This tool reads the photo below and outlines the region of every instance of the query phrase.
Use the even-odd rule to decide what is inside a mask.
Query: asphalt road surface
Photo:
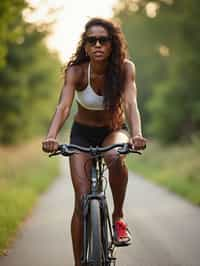
[[[130,173],[125,208],[125,217],[133,236],[133,245],[117,249],[118,266],[200,266],[200,208],[194,206],[164,189],[147,182],[141,177],[136,176]],[[41,196],[37,204],[28,218],[21,227],[14,242],[8,251],[7,256],[0,256],[0,266],[74,266],[73,261],[70,233],[70,223],[73,205],[73,192],[70,177],[67,169],[62,169],[62,174],[45,194]]]

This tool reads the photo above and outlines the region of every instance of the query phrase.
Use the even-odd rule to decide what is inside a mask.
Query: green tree
[[[7,41],[6,46],[7,50],[7,54],[5,58],[6,63],[0,72],[0,115],[1,119],[0,136],[0,143],[7,144],[23,141],[25,137],[31,137],[40,134],[46,130],[49,118],[52,113],[51,107],[55,108],[55,103],[58,97],[58,92],[57,90],[60,78],[60,72],[61,65],[56,55],[49,52],[44,43],[44,38],[48,32],[46,31],[41,32],[36,26],[20,21],[20,26],[23,26],[23,33],[20,42]]]
[[[20,42],[20,40],[22,36],[23,28],[23,24],[21,11],[26,5],[24,0],[2,0],[4,1],[0,1],[0,70],[5,64],[5,58],[7,54],[8,50],[7,43],[9,41],[15,43]]]
[[[171,31],[165,32],[166,38],[166,42],[171,52],[170,61],[168,66],[169,72],[168,80],[158,83],[155,87],[154,97],[151,98],[149,105],[149,109],[151,113],[153,121],[149,127],[152,133],[157,136],[165,142],[173,142],[182,139],[189,139],[191,135],[199,132],[200,128],[200,93],[198,86],[200,79],[198,72],[200,65],[200,57],[198,45],[200,42],[199,19],[200,13],[200,4],[197,0],[187,1],[176,0],[172,6],[160,5],[159,18],[161,25],[169,21],[168,25]]]
[[[145,128],[154,136],[165,142],[173,142],[183,138],[188,138],[192,134],[199,131],[200,127],[200,93],[197,87],[200,81],[198,73],[200,58],[198,48],[200,41],[199,21],[200,11],[200,2],[196,0],[176,0],[172,1],[168,0],[156,1],[135,0],[129,1],[125,0],[121,0],[115,11],[115,17],[121,20],[129,45],[130,54],[136,64],[137,70],[137,81],[139,89],[139,100],[144,107],[145,123]]]

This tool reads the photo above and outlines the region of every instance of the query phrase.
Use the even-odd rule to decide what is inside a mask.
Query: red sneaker
[[[118,220],[117,222],[116,220],[113,226],[114,234],[114,244],[117,246],[127,246],[131,244],[131,236],[129,231],[127,227],[127,224],[122,220]]]

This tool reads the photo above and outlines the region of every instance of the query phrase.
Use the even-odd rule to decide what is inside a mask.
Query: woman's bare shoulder
[[[83,64],[73,65],[72,65],[67,68],[66,68],[64,76],[65,84],[70,81],[76,85],[76,87],[82,86],[81,85],[85,78],[85,75],[88,63],[81,63]]]
[[[125,59],[124,62],[124,67],[125,75],[131,77],[129,76],[135,77],[135,73],[136,71],[134,62],[128,59]]]
[[[84,78],[86,66],[87,63],[81,63],[83,64],[72,65],[67,68],[65,72],[65,80],[68,79],[73,79],[77,84],[81,82]]]
[[[128,70],[131,70],[135,72],[135,64],[132,60],[128,59],[125,59],[124,62],[124,68]]]

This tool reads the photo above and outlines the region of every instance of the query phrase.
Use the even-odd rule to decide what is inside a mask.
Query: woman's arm
[[[135,79],[135,65],[130,61],[126,61],[125,64],[125,88],[123,100],[124,105],[124,109],[127,121],[129,125],[131,136],[131,140],[134,145],[136,149],[141,149],[145,146],[146,142],[146,140],[142,135],[141,121],[140,114],[137,103],[137,89]]]
[[[65,77],[65,81],[61,92],[59,102],[57,106],[49,128],[47,136],[43,143],[42,147],[44,151],[49,152],[55,151],[58,147],[58,142],[57,144],[56,138],[65,121],[69,116],[74,96],[75,90],[76,87],[78,82],[77,67],[70,67],[67,72]]]

